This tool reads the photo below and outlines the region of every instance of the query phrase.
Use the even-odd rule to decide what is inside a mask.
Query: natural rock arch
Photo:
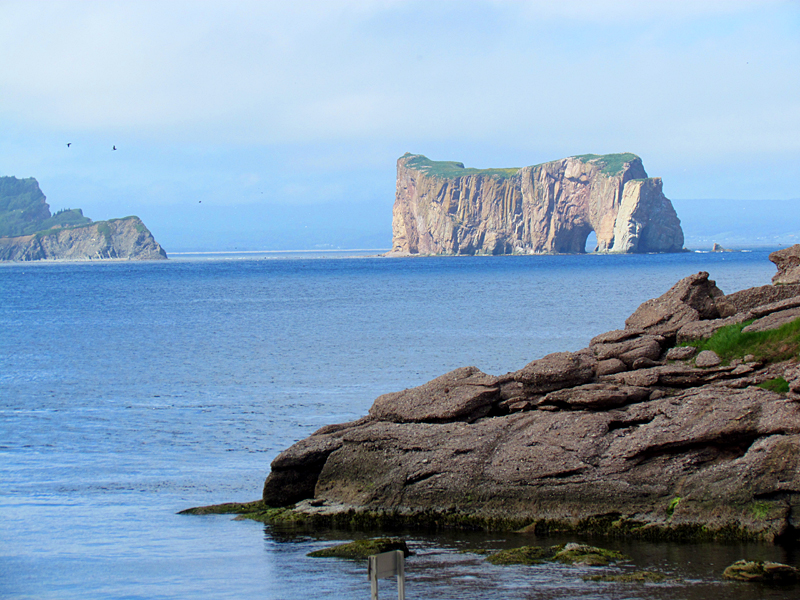
[[[589,233],[595,232],[598,252],[671,252],[683,250],[683,235],[677,215],[669,200],[663,195],[661,178],[647,178],[640,158],[632,154],[578,156],[519,169],[466,169],[462,163],[432,161],[423,156],[407,154],[398,160],[397,192],[393,215],[393,254],[500,254],[583,253]]]

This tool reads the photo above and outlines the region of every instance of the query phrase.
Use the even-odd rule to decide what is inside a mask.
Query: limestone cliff
[[[166,253],[138,217],[132,216],[121,219],[96,222],[72,228],[55,228],[31,235],[0,238],[0,261],[67,260],[122,259],[150,260],[167,258]]]
[[[645,252],[673,252],[682,250],[684,238],[679,219],[670,201],[663,195],[661,179],[648,177],[638,156],[632,154],[582,155],[518,169],[466,169],[462,163],[432,161],[423,156],[408,154],[398,159],[396,197],[393,213],[393,247],[390,254],[502,254],[583,253],[589,232],[595,231],[597,239],[596,251],[628,253]]]
[[[80,209],[64,209],[52,215],[45,197],[34,178],[20,179],[13,177],[0,177],[0,261],[62,260],[125,259],[166,259],[167,255],[139,218],[134,216],[106,221],[95,222],[84,216]]]

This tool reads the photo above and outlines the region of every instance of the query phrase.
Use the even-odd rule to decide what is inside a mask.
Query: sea
[[[776,270],[765,249],[747,252],[620,255],[384,258],[370,252],[200,254],[174,255],[169,261],[3,264],[0,268],[0,599],[168,599],[307,600],[369,598],[366,561],[306,557],[313,550],[382,533],[403,536],[414,553],[406,562],[406,598],[411,599],[739,599],[800,597],[800,590],[723,581],[722,570],[737,559],[774,560],[800,566],[796,549],[760,544],[658,544],[579,537],[537,538],[514,533],[291,531],[227,515],[189,516],[176,513],[194,506],[258,499],[273,458],[323,425],[361,418],[378,395],[418,385],[458,367],[473,365],[492,375],[513,371],[549,353],[586,347],[593,336],[620,327],[641,302],[661,294],[683,277],[706,270],[725,293],[769,283]],[[507,567],[489,565],[480,550],[581,541],[622,551],[630,560],[603,569],[552,564]],[[669,576],[663,584],[630,584],[590,581],[590,575],[653,570]],[[380,598],[396,597],[394,580],[381,580]]]

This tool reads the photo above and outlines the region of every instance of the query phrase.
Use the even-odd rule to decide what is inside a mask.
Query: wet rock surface
[[[596,336],[585,350],[550,354],[509,375],[494,377],[471,367],[458,369],[419,387],[378,397],[368,416],[352,423],[326,427],[277,456],[264,488],[264,502],[273,506],[305,501],[296,511],[325,510],[403,515],[412,523],[417,515],[447,515],[452,527],[462,519],[529,524],[534,529],[550,522],[566,526],[595,523],[607,533],[638,536],[751,538],[772,541],[795,534],[800,525],[800,373],[796,359],[765,365],[746,355],[726,364],[718,357],[675,346],[678,332],[692,324],[699,325],[721,319],[779,315],[800,297],[781,298],[762,290],[730,303],[705,272],[682,279],[660,298],[644,303],[628,321],[626,328]],[[780,394],[757,386],[782,377],[790,390]],[[731,306],[746,306],[745,313],[720,317]],[[766,298],[767,304],[755,305],[744,298]]]

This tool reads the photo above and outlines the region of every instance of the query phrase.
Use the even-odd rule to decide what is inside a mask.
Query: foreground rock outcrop
[[[600,530],[612,534],[664,538],[748,538],[772,541],[795,536],[800,523],[800,372],[796,330],[776,348],[742,350],[748,354],[729,356],[709,362],[692,347],[675,346],[681,340],[706,339],[721,327],[764,324],[770,330],[787,321],[775,317],[800,308],[800,285],[763,286],[725,296],[705,272],[684,278],[658,299],[646,302],[627,320],[625,329],[597,335],[585,350],[550,354],[513,373],[492,377],[473,367],[460,368],[419,387],[379,397],[364,419],[325,427],[286,450],[275,459],[263,490],[263,503],[272,507],[294,505],[291,518],[380,515],[406,518],[406,523],[462,525],[493,524],[539,532],[555,528]]]
[[[640,158],[633,154],[583,155],[519,169],[466,169],[462,163],[432,161],[421,155],[406,154],[398,160],[396,197],[393,213],[393,247],[390,255],[421,254],[484,254],[583,253],[589,232],[596,232],[598,252],[676,252],[682,250],[684,239],[679,219],[671,203],[663,194],[661,178],[648,178]]]
[[[51,216],[49,205],[35,178],[19,179],[13,177],[0,177],[0,261],[127,259],[146,260],[167,259],[166,253],[140,219],[135,216],[96,222],[84,216],[80,209],[64,209]]]

